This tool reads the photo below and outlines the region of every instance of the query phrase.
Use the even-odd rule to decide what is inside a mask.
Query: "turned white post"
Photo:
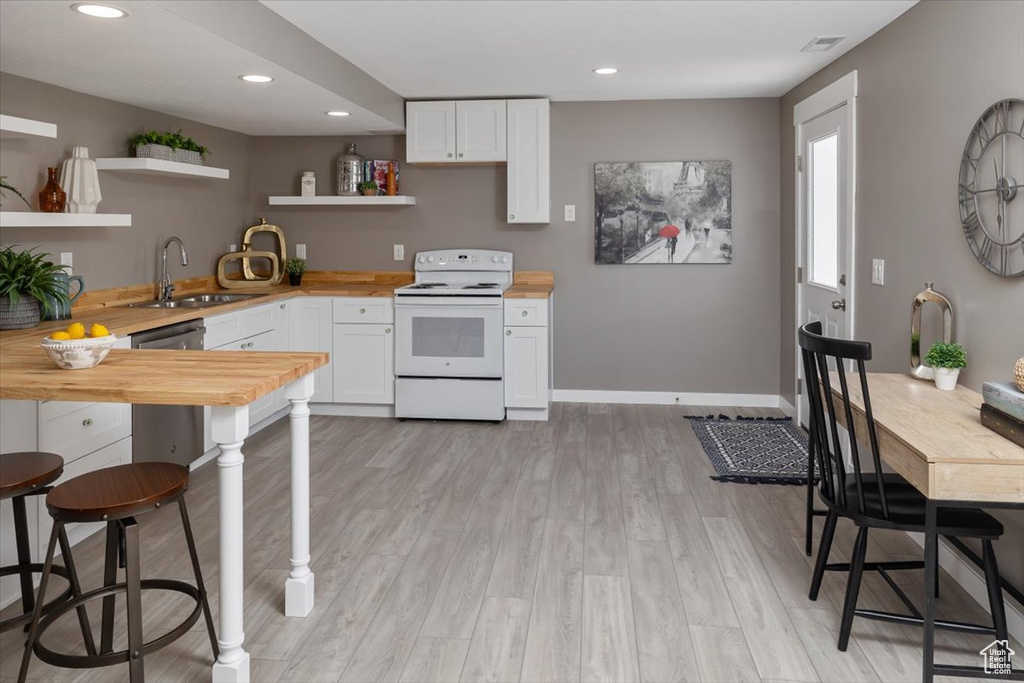
[[[309,411],[308,403],[314,391],[314,375],[310,373],[288,385],[285,390],[286,398],[290,401],[291,463],[291,548],[290,569],[285,588],[285,615],[289,617],[307,617],[314,605],[314,575],[310,569],[309,518],[310,501],[309,430]]]
[[[244,640],[243,620],[244,556],[243,513],[243,456],[241,449],[249,430],[249,406],[212,406],[211,436],[221,449],[218,457],[219,479],[219,622],[218,633],[219,655],[212,669],[212,683],[248,683],[250,679],[249,655],[242,647]]]

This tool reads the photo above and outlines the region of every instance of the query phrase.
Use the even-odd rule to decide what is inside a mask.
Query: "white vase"
[[[933,368],[934,374],[934,381],[937,388],[946,391],[954,391],[957,385],[960,369],[937,368]]]
[[[100,189],[96,162],[88,157],[88,148],[75,146],[71,158],[63,162],[60,183],[67,195],[67,213],[95,214],[102,197]]]

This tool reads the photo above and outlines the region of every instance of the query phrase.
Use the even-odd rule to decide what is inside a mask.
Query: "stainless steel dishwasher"
[[[203,454],[204,438],[203,406],[188,406],[135,404],[132,413],[132,452],[133,462],[172,462],[186,466]],[[202,319],[159,328],[131,336],[133,349],[202,350],[205,331]]]

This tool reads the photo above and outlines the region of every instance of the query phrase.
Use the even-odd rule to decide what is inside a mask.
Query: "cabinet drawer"
[[[546,326],[548,322],[548,303],[546,299],[522,299],[520,300],[506,300],[504,304],[505,326]]]
[[[40,403],[38,416],[39,450],[60,454],[67,463],[109,445],[131,434],[131,405],[118,403],[96,403],[49,401]]]
[[[244,310],[204,318],[204,324],[206,328],[204,340],[204,347],[209,350],[237,340],[243,339],[247,334],[244,328],[243,319]]]
[[[245,336],[251,336],[275,329],[275,311],[277,311],[279,305],[275,303],[271,303],[242,311],[244,320],[243,329]]]
[[[353,297],[351,298],[334,298],[333,303],[333,323],[394,323],[393,299],[381,297],[379,298]]]

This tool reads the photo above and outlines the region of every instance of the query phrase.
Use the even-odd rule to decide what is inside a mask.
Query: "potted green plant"
[[[0,199],[2,199],[4,190],[8,190],[13,192],[23,200],[30,210],[32,209],[32,205],[19,190],[8,182],[6,176],[0,176]]]
[[[306,270],[306,260],[301,258],[292,258],[285,261],[285,272],[288,274],[290,285],[295,286],[299,286],[303,275]]]
[[[361,182],[357,186],[358,190],[365,196],[376,196],[378,193],[378,187],[375,181],[370,180]]]
[[[51,254],[38,254],[28,250],[18,252],[10,246],[0,249],[0,329],[7,330],[30,328],[40,324],[41,308],[49,312],[52,308],[51,299],[63,305],[68,305],[67,289],[60,287],[55,275],[63,271],[65,267],[46,260]]]
[[[956,342],[946,343],[935,341],[930,348],[924,360],[933,368],[935,385],[939,389],[949,391],[955,390],[960,370],[966,367],[966,354],[962,346]]]
[[[203,165],[206,156],[211,153],[209,149],[197,143],[193,138],[183,136],[180,129],[176,132],[161,132],[153,130],[131,137],[128,142],[130,147],[134,150],[136,157],[158,159],[199,165]]]

